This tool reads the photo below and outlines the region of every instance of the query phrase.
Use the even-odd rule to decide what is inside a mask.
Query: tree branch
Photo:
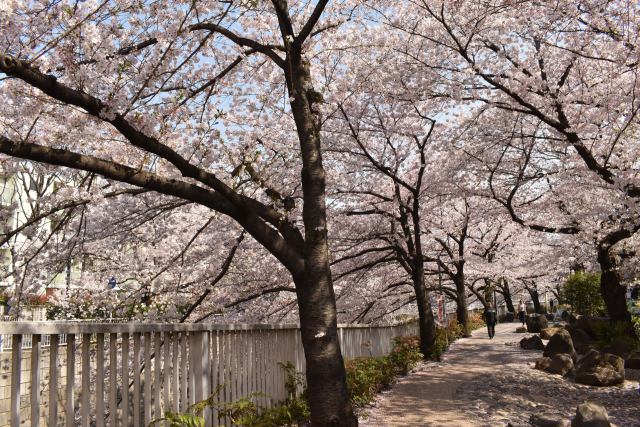
[[[253,236],[256,240],[262,244],[294,274],[301,274],[304,269],[304,262],[300,252],[295,246],[289,245],[279,233],[254,214],[237,208],[217,192],[193,184],[143,171],[102,159],[65,150],[57,149],[30,143],[16,143],[0,135],[0,152],[13,156],[59,166],[64,166],[96,173],[108,178],[200,204],[229,216],[235,220]]]
[[[278,66],[283,69],[285,68],[285,63],[284,59],[274,52],[274,46],[264,45],[254,40],[240,36],[237,34],[217,24],[204,22],[206,23],[202,23],[196,24],[190,27],[190,30],[194,31],[199,30],[206,30],[220,34],[239,46],[244,47],[248,47],[267,56]]]

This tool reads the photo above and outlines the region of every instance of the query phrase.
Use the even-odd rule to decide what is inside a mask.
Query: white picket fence
[[[237,324],[233,325],[190,324],[30,322],[1,322],[0,334],[12,336],[11,357],[6,359],[10,381],[0,385],[0,408],[4,399],[10,399],[10,407],[6,414],[0,413],[0,425],[16,427],[28,421],[32,426],[147,426],[152,420],[160,418],[168,411],[186,411],[189,406],[208,397],[221,386],[214,398],[213,407],[205,412],[206,426],[232,425],[229,419],[218,419],[218,407],[251,395],[259,406],[270,407],[286,398],[285,373],[280,364],[290,362],[297,371],[304,372],[305,364],[298,325]],[[418,335],[417,321],[409,321],[401,324],[376,326],[340,325],[339,330],[342,351],[345,358],[386,355],[390,352],[394,336]],[[22,345],[28,340],[32,344],[29,350]],[[61,341],[62,337],[66,338],[66,346]]]

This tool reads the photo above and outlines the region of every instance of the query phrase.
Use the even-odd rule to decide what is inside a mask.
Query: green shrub
[[[304,386],[304,377],[302,373],[297,372],[292,364],[289,362],[285,364],[279,364],[285,371],[287,375],[285,386],[288,397],[273,408],[264,408],[255,403],[256,399],[264,395],[260,393],[253,393],[236,401],[219,406],[215,402],[215,398],[225,386],[223,385],[218,387],[216,391],[208,398],[190,407],[187,412],[183,413],[166,412],[164,417],[151,422],[150,427],[166,423],[171,427],[204,427],[205,421],[202,415],[203,410],[208,407],[217,408],[219,419],[227,418],[231,420],[234,426],[253,427],[298,426],[308,422],[310,418],[310,413]],[[298,391],[303,388],[302,394]]]
[[[347,384],[350,391],[352,404],[357,408],[363,407],[372,401],[376,393],[391,386],[397,371],[396,367],[391,361],[389,357],[366,357],[349,360],[345,365],[347,374]]]
[[[392,351],[389,356],[357,358],[348,361],[345,365],[347,373],[347,382],[351,395],[352,404],[356,408],[360,408],[370,403],[378,392],[391,386],[396,375],[405,375],[424,357],[420,352],[420,341],[418,336],[411,336],[407,337],[395,337]]]
[[[416,336],[408,336],[406,337],[398,337],[394,338],[394,345],[391,353],[389,357],[392,363],[401,375],[407,375],[410,370],[424,357],[422,353],[420,353],[420,338]]]
[[[306,392],[306,385],[303,374],[295,370],[295,366],[290,362],[278,364],[286,373],[285,387],[287,398],[272,408],[265,408],[257,406],[252,399],[261,395],[259,393],[225,406],[219,413],[219,418],[229,417],[232,421],[233,425],[251,427],[296,426],[306,422],[310,419],[310,412]]]
[[[244,426],[252,426],[256,425],[257,417],[258,419],[260,409],[257,404],[253,400],[258,394],[252,394],[247,397],[245,397],[233,402],[225,404],[219,409],[218,414],[219,419],[228,418],[230,419],[233,425]]]
[[[447,333],[445,328],[436,328],[436,337],[433,350],[431,354],[431,359],[436,360],[441,360],[442,356],[448,347],[450,343]]]
[[[302,398],[288,399],[272,408],[264,408],[257,405],[253,400],[261,394],[252,394],[250,396],[225,405],[219,411],[219,419],[227,418],[231,420],[234,426],[251,427],[297,426],[307,422],[310,418],[310,413],[308,404],[306,400]]]
[[[433,350],[430,356],[431,359],[440,361],[442,356],[451,343],[463,336],[463,328],[453,317],[444,328],[436,328],[436,336]],[[480,328],[487,326],[483,320],[480,313],[472,313],[469,317],[469,324],[471,331]]]
[[[261,414],[258,416],[253,424],[247,424],[247,426],[258,427],[289,426],[295,426],[303,424],[309,421],[310,417],[310,412],[307,400],[300,398],[288,401],[273,408],[267,409]]]
[[[436,360],[440,360],[442,356],[450,344],[463,336],[463,328],[455,319],[451,319],[444,328],[436,328],[436,337],[433,352],[432,350],[431,359]]]
[[[574,313],[585,315],[605,315],[605,307],[604,302],[600,293],[600,274],[578,271],[568,277],[560,292],[562,303],[570,305]]]
[[[196,403],[189,407],[187,411],[183,413],[168,411],[165,412],[165,416],[150,422],[149,427],[163,425],[167,425],[170,427],[205,427],[205,420],[201,413],[209,406],[214,406],[214,399],[224,387],[220,385],[207,399]]]
[[[623,344],[624,347],[630,350],[640,349],[640,342],[631,335],[627,329],[627,325],[623,322],[613,324],[613,325],[606,321],[601,322],[594,323],[594,331],[596,335],[596,347],[600,349],[606,348],[614,344]]]

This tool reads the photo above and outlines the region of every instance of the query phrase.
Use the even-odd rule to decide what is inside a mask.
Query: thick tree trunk
[[[303,209],[303,219],[305,230],[304,256],[305,260],[304,275],[295,278],[303,347],[306,361],[306,375],[312,426],[357,426],[358,422],[354,415],[346,382],[346,374],[337,333],[337,313],[329,263],[326,212],[325,170],[322,163],[320,133],[321,116],[314,106],[316,94],[312,88],[309,66],[295,50],[288,58],[291,72],[287,82],[291,99],[291,105],[299,139],[303,166],[301,173],[304,204]]]
[[[601,270],[600,289],[603,300],[604,300],[611,324],[620,323],[625,324],[629,334],[637,338],[631,319],[631,315],[628,309],[625,296],[626,290],[625,286],[621,282],[620,277],[618,274],[614,257],[610,252],[610,246],[600,247],[598,251],[597,257]]]
[[[311,413],[312,426],[342,426],[346,427],[357,426],[357,419],[353,414],[348,390],[346,386],[346,374],[338,338],[335,300],[328,269],[323,269],[321,258],[316,258],[317,262],[308,269],[308,278],[302,283],[297,283],[302,340],[306,363],[306,376],[308,387],[308,397]]]
[[[468,312],[466,290],[464,278],[464,274],[458,274],[454,280],[456,288],[456,297],[457,307],[456,312],[457,316],[457,320],[462,327],[463,331],[463,336],[467,337],[470,336],[469,316]]]
[[[508,282],[505,281],[501,286],[502,294],[508,311],[514,313],[516,312],[514,306],[512,297],[508,283]]]
[[[425,358],[429,357],[433,352],[436,336],[435,322],[428,292],[424,283],[424,272],[422,271],[419,277],[414,277],[414,289],[416,297],[416,303],[418,308],[420,339],[420,349]]]
[[[527,289],[527,290],[531,297],[532,301],[534,305],[534,312],[540,314],[544,313],[543,312],[540,302],[539,298],[539,294],[537,290],[538,289]]]

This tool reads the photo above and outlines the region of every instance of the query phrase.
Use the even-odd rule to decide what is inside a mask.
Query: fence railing
[[[11,351],[0,352],[0,408],[10,406],[4,414],[0,409],[0,426],[16,427],[28,421],[33,426],[145,426],[164,415],[166,411],[186,411],[189,406],[206,398],[221,385],[213,400],[213,407],[205,411],[206,426],[232,425],[229,419],[219,419],[217,408],[244,397],[253,396],[259,406],[271,407],[286,398],[285,373],[280,364],[289,362],[299,371],[304,371],[305,364],[299,328],[295,325],[246,325],[120,323],[7,322],[0,324],[0,334],[11,337]],[[417,334],[417,322],[410,322],[386,326],[340,325],[339,336],[344,357],[378,356],[390,353],[393,337]],[[27,340],[31,343],[30,350],[22,346]],[[8,399],[9,405],[2,403]]]
[[[77,319],[65,321],[65,323],[125,323],[129,321],[124,318],[106,318],[108,319],[93,320]],[[2,324],[0,321],[0,352],[5,351],[11,351],[13,343],[12,342],[12,334],[2,334]],[[32,335],[24,335],[21,346],[24,351],[32,348]],[[41,348],[46,348],[50,346],[50,339],[51,335],[43,335],[40,342]],[[66,334],[59,334],[58,345],[66,345],[67,339]],[[4,319],[5,322],[14,320],[12,319]],[[1,423],[0,427],[2,427]]]

